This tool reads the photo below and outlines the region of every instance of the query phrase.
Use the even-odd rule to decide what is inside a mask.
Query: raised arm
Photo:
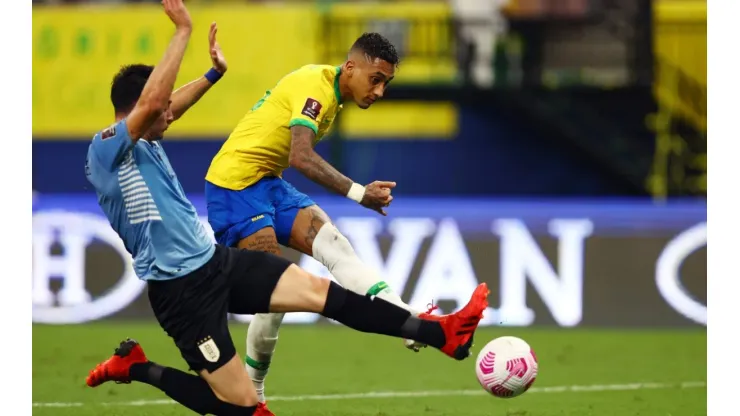
[[[173,114],[174,120],[178,119],[204,95],[223,75],[227,69],[227,63],[219,44],[216,39],[217,30],[217,26],[215,22],[210,25],[209,36],[209,51],[213,67],[203,76],[179,88],[172,94],[171,101],[171,109]]]
[[[161,61],[156,65],[145,86],[139,99],[133,109],[127,117],[127,124],[129,135],[134,141],[138,140],[161,115],[168,108],[174,85],[192,30],[192,23],[189,13],[182,0],[162,0],[164,10],[176,27],[175,33]]]

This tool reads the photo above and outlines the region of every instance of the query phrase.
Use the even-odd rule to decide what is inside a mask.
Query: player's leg
[[[173,399],[200,414],[233,415],[270,415],[263,407],[258,411],[257,396],[253,386],[237,355],[228,330],[227,319],[230,285],[229,274],[223,272],[228,249],[219,247],[211,260],[195,272],[182,278],[158,282],[149,282],[148,292],[153,311],[163,329],[171,336],[191,370],[198,372],[201,377],[189,374],[176,369],[161,366],[147,359],[140,345],[131,339],[123,342],[113,357],[92,371],[87,381],[89,386],[96,386],[107,381],[127,382],[136,381],[157,387]]]
[[[333,224],[326,213],[316,204],[297,210],[292,226],[290,241],[290,247],[310,255],[323,264],[342,286],[357,293],[377,296],[388,301],[417,315],[422,312],[407,305],[388,285],[380,276],[377,271],[360,260],[349,241]]]
[[[357,293],[377,296],[417,315],[422,312],[407,305],[382,279],[376,270],[360,260],[349,241],[332,223],[328,215],[306,195],[299,192],[286,181],[281,181],[284,197],[276,208],[275,219],[276,230],[279,242],[313,257],[324,265],[342,286]]]
[[[440,349],[448,355],[459,360],[468,356],[474,333],[487,305],[488,288],[484,283],[479,286],[466,306],[454,314],[442,316],[416,316],[404,309],[377,297],[361,295],[348,290],[329,280],[312,275],[283,258],[266,253],[239,251],[234,254],[235,264],[229,267],[235,274],[236,278],[231,291],[230,312],[244,314],[263,312],[315,312],[360,331],[416,340]]]
[[[290,223],[290,230],[289,246],[313,257],[324,265],[343,287],[360,294],[366,294],[379,297],[409,311],[413,314],[419,315],[423,312],[414,308],[404,302],[382,279],[377,270],[360,260],[349,241],[333,224],[327,214],[304,195],[305,199],[296,204],[298,208],[276,211],[276,227],[280,230],[284,223]],[[407,339],[406,346],[416,352],[425,345]]]
[[[177,402],[199,414],[236,415],[269,415],[261,411],[254,413],[257,408],[256,395],[238,357],[233,358],[237,367],[244,375],[247,380],[246,387],[248,393],[233,399],[234,403],[229,402],[225,393],[221,398],[214,391],[206,380],[198,376],[186,373],[174,368],[162,366],[147,359],[142,348],[136,341],[129,339],[122,342],[116,350],[114,355],[91,371],[86,381],[89,387],[96,387],[101,384],[110,381],[127,384],[133,381],[144,383],[157,388]],[[248,406],[249,388],[253,397],[252,406]]]
[[[285,313],[258,313],[253,316],[247,331],[245,364],[248,373],[254,385],[259,402],[263,403],[266,401],[264,393],[265,387],[265,381],[278,339],[279,331]],[[266,227],[239,241],[238,248],[264,252],[280,255],[280,249],[273,227]]]
[[[266,177],[256,183],[240,191],[225,189],[206,182],[206,194],[209,222],[219,243],[227,247],[237,247],[280,255],[280,250],[275,232],[274,219],[274,209],[272,205],[273,191],[278,178]],[[257,392],[259,401],[264,403],[264,382],[277,343],[278,331],[285,314],[255,314],[247,332],[245,365]]]
[[[360,295],[344,288],[329,280],[312,275],[295,265],[291,265],[281,277],[271,297],[270,310],[278,312],[306,311],[319,313],[358,331],[385,335],[399,338],[416,340],[441,350],[449,356],[461,361],[469,356],[474,333],[485,309],[488,305],[487,298],[489,292],[486,285],[482,284],[477,288],[470,301],[463,309],[454,314],[441,317],[419,317],[396,305],[379,298]]]
[[[140,345],[132,340],[126,340],[116,351],[114,358],[118,358],[118,372],[123,373],[123,369],[128,368],[127,374],[122,375],[117,381],[128,383],[135,381],[148,384],[161,390],[169,397],[188,408],[202,415],[209,414],[235,416],[249,415],[262,416],[273,415],[263,406],[259,405],[254,387],[245,370],[238,355],[234,355],[226,364],[211,373],[204,370],[200,372],[200,376],[189,374],[174,368],[162,366],[146,359]],[[109,359],[105,372],[108,380],[93,381],[94,374],[88,378],[88,385],[95,386],[101,381],[113,381],[110,377],[112,366]],[[134,354],[139,355],[139,361],[128,360],[130,364],[126,367],[126,360]],[[125,350],[133,351],[127,354]]]

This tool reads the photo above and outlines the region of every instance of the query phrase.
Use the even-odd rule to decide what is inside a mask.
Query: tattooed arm
[[[308,178],[332,191],[344,196],[348,193],[353,183],[353,181],[341,173],[332,166],[318,154],[314,150],[312,144],[315,134],[312,129],[301,125],[296,125],[291,128],[292,139],[289,160],[290,165],[302,173]]]

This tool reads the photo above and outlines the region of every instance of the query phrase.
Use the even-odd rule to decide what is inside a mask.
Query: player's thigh
[[[271,253],[230,248],[229,260],[222,265],[224,272],[230,276],[231,285],[228,312],[239,314],[276,313],[295,312],[322,312],[330,284],[329,280],[312,275],[286,259]]]
[[[306,254],[313,256],[313,243],[320,229],[326,224],[330,224],[331,220],[328,215],[317,205],[312,205],[298,210],[292,225],[289,243],[290,247]]]
[[[237,247],[242,240],[255,234],[265,228],[275,228],[274,221],[275,211],[272,204],[269,190],[270,182],[265,180],[239,191],[222,188],[207,182],[206,187],[206,193],[208,220],[218,243],[228,247]]]
[[[284,246],[288,246],[307,254],[311,255],[311,241],[305,241],[313,238],[322,224],[330,222],[328,215],[322,211],[310,197],[298,191],[289,183],[282,180],[274,182],[273,195],[275,214],[274,220],[278,242]],[[314,229],[310,230],[313,225]]]
[[[224,273],[228,274],[231,284],[229,296],[229,312],[237,314],[254,314],[270,312],[270,299],[281,277],[292,263],[287,259],[269,252],[263,251],[236,249],[230,249],[229,261],[225,263],[223,267]]]
[[[190,369],[197,372],[203,371],[214,372],[226,364],[237,354],[228,327],[228,312],[231,283],[228,275],[223,272],[229,260],[229,249],[218,245],[216,251],[210,261],[194,272],[180,278],[148,283],[148,294],[153,311],[162,328],[173,340]]]
[[[241,239],[238,243],[238,248],[271,253],[278,255],[281,253],[274,227],[266,227],[256,231],[256,232]]]
[[[235,354],[225,365],[212,372],[203,369],[199,374],[209,385],[220,400],[239,406],[249,407],[257,404],[258,398],[253,384],[239,356]]]

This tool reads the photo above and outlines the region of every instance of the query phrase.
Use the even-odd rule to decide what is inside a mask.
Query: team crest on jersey
[[[101,140],[105,140],[116,135],[116,125],[114,124],[107,128],[101,132]]]
[[[301,114],[306,116],[316,121],[323,105],[316,100],[308,97],[301,113]]]
[[[198,342],[198,347],[206,360],[210,362],[214,363],[218,361],[220,357],[220,351],[217,346],[214,340],[209,336],[199,341]]]

